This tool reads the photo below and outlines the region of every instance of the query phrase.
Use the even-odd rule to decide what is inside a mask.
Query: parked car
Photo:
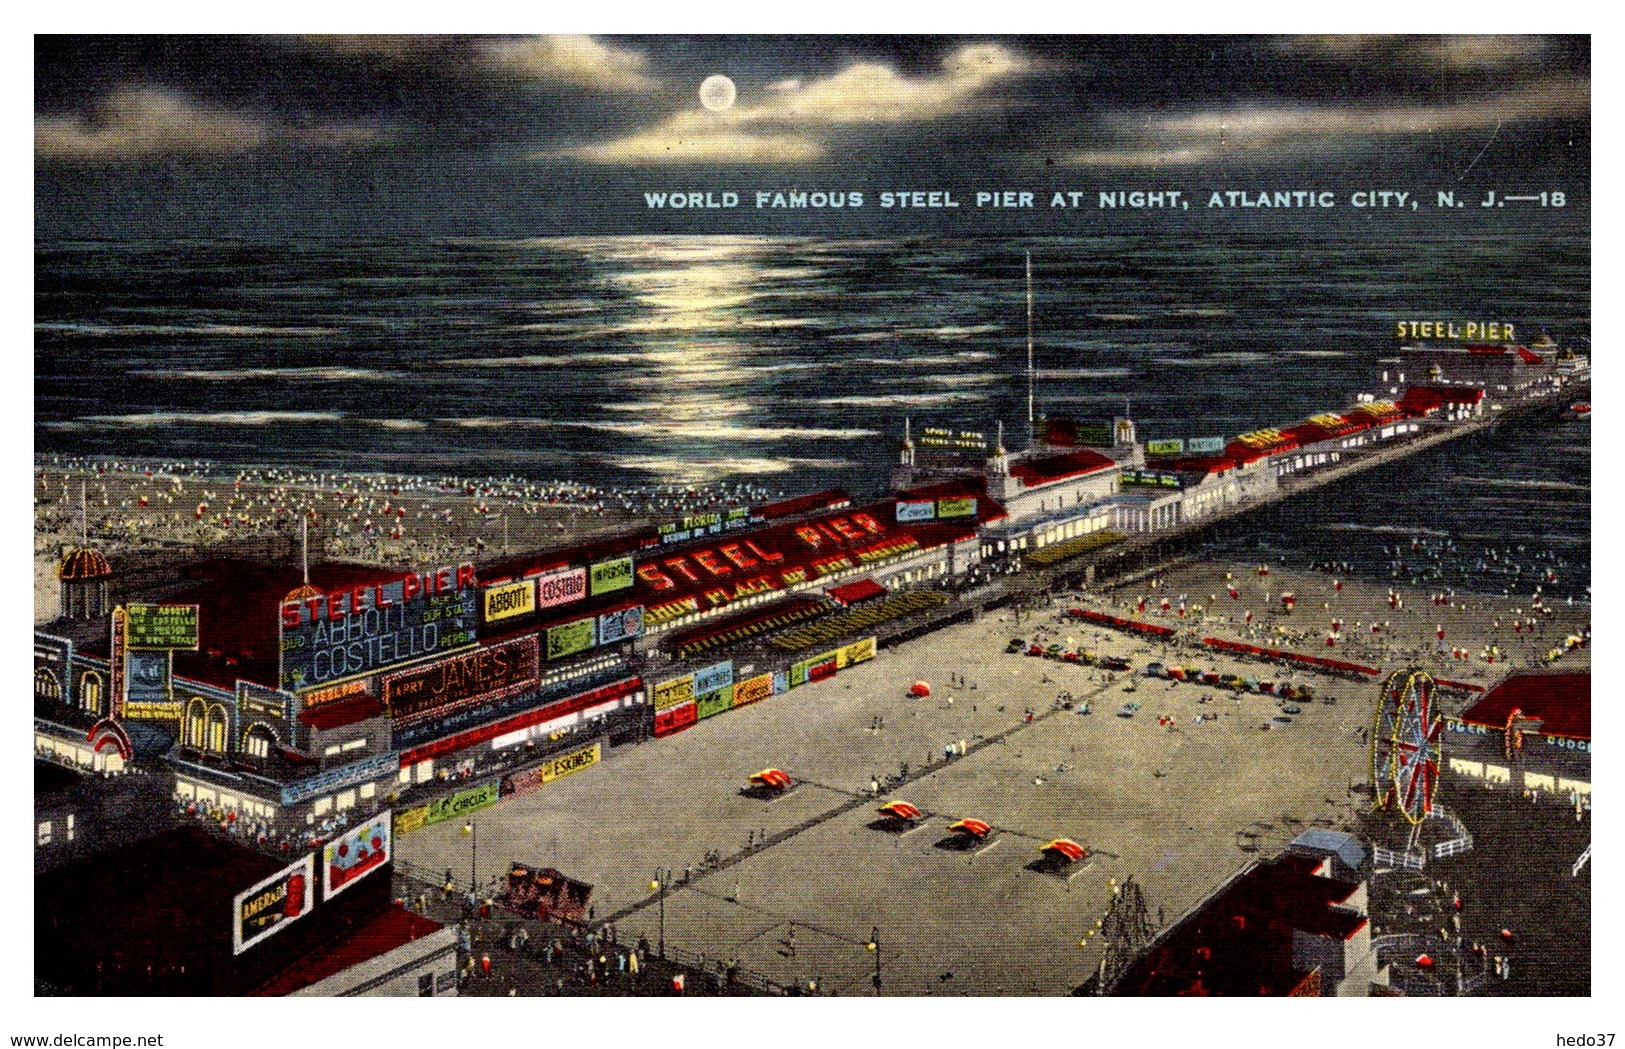
[[[1009,642],[1006,651],[1009,653],[1018,653],[1027,647],[1024,639],[1018,638],[1012,638]]]

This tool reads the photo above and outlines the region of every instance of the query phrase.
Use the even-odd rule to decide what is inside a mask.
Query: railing
[[[1373,863],[1378,866],[1386,866],[1392,868],[1401,868],[1419,871],[1423,870],[1426,862],[1426,854],[1413,851],[1398,852],[1381,846],[1373,846]]]
[[[1571,873],[1571,877],[1577,877],[1580,872],[1590,859],[1592,852],[1592,844],[1588,843],[1587,847],[1582,853],[1573,866]]]

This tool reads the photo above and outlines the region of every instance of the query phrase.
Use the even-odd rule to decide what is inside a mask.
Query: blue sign
[[[778,670],[773,672],[773,694],[783,694],[789,690],[789,678],[787,670]]]
[[[170,690],[169,653],[163,650],[129,650],[126,654],[127,688],[126,698],[129,704],[166,704],[171,702]]]
[[[281,793],[283,804],[294,804],[327,792],[381,777],[386,774],[399,774],[400,752],[391,751],[315,775],[283,786]]]
[[[639,636],[643,629],[643,606],[635,606],[628,609],[602,614],[598,620],[598,635],[600,644],[606,644]]]
[[[1193,454],[1205,454],[1222,452],[1226,443],[1224,437],[1189,438],[1185,443],[1186,451]]]
[[[400,580],[365,590],[366,600],[360,610],[344,609],[335,617],[327,613],[324,599],[318,600],[319,615],[305,605],[284,605],[281,638],[281,687],[288,691],[304,690],[467,647],[476,642],[477,592],[470,572],[463,587],[432,594],[419,592],[407,599]],[[295,625],[288,621],[297,608],[299,622]]]
[[[896,504],[895,520],[900,523],[932,520],[935,516],[935,502],[931,500],[915,501],[904,501],[900,500]]]
[[[694,694],[701,695],[715,691],[734,684],[733,662],[729,660],[695,671]]]

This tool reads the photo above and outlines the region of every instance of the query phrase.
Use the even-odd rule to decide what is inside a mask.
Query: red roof
[[[775,520],[790,516],[818,511],[841,509],[851,506],[852,500],[850,495],[844,490],[836,488],[766,504],[757,510],[757,514],[766,520]]]
[[[319,730],[329,730],[383,715],[382,701],[373,695],[363,693],[352,698],[300,711],[300,720],[310,727]]]
[[[829,596],[847,605],[870,598],[883,596],[889,593],[887,588],[877,583],[871,578],[866,577],[849,583],[829,588],[825,591]]]
[[[1239,465],[1236,460],[1222,456],[1201,456],[1197,457],[1157,458],[1147,457],[1146,468],[1153,471],[1182,473],[1199,473],[1205,475],[1224,472],[1235,468]]]
[[[1035,487],[1116,467],[1116,461],[1095,451],[1081,449],[1063,455],[1013,459],[1010,468],[1010,473],[1028,487]]]
[[[1541,719],[1540,734],[1590,741],[1591,737],[1591,678],[1589,672],[1581,673],[1517,673],[1508,677],[1463,711],[1459,717],[1464,723],[1504,730],[1512,710],[1519,709],[1525,717]]]
[[[1002,505],[988,494],[986,476],[978,474],[958,477],[898,492],[893,503],[893,512],[888,519],[895,521],[895,502],[920,501],[963,498],[973,498],[977,500],[977,512],[976,521],[983,524],[1009,516]]]
[[[385,954],[399,947],[439,931],[443,926],[439,923],[393,904],[345,938],[307,956],[252,992],[252,996],[283,996],[291,994],[354,966]]]

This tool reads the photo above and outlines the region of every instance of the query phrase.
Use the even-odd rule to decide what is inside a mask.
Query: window
[[[75,822],[73,813],[68,813],[65,817],[65,835],[64,840],[69,841],[74,840],[75,834]]]
[[[87,671],[82,676],[80,682],[80,696],[81,706],[87,711],[99,711],[101,707],[102,687],[102,677],[94,671]]]
[[[340,751],[346,753],[366,748],[367,743],[367,739],[362,737],[342,744]]]
[[[47,668],[37,669],[34,677],[36,698],[57,701],[62,700],[62,689],[61,682],[53,671]]]
[[[418,996],[423,997],[429,997],[434,996],[435,990],[435,981],[433,972],[421,974],[418,979]]]
[[[400,768],[398,776],[398,782],[402,784],[409,784],[411,780],[412,771],[410,766]]]
[[[330,797],[323,797],[315,801],[312,808],[313,815],[318,816],[326,815],[332,811],[333,807],[333,799]]]
[[[377,789],[376,784],[372,782],[368,782],[360,785],[358,789],[360,799],[365,800],[370,800],[376,796]]]
[[[336,810],[341,811],[355,806],[356,802],[356,794],[354,790],[347,790],[339,793],[335,801],[335,806]]]
[[[37,834],[37,846],[43,846],[50,844],[52,840],[52,824],[49,820],[38,823]]]
[[[337,744],[333,744],[326,747],[324,751],[324,755],[329,757],[338,755],[341,751],[341,746]]]

